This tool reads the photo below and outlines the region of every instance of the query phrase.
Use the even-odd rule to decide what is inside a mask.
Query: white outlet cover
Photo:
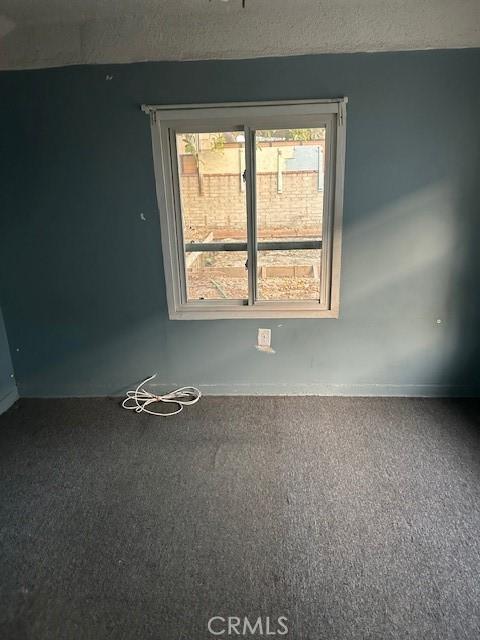
[[[271,329],[259,328],[258,331],[258,335],[257,342],[258,346],[265,347],[270,347],[271,345]]]
[[[267,353],[276,353],[271,347],[271,329],[259,328],[258,330],[257,345],[255,345],[257,350]]]

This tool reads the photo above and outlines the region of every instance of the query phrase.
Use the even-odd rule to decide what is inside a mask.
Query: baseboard
[[[474,386],[437,384],[354,384],[310,383],[264,383],[260,384],[248,383],[200,384],[193,381],[179,383],[157,382],[147,385],[153,391],[161,394],[187,384],[192,384],[200,389],[205,396],[322,396],[373,397],[480,397],[480,386]],[[125,390],[134,388],[138,381],[133,381],[129,386],[122,389],[114,389],[100,385],[96,385],[80,388],[74,385],[64,386],[45,390],[26,385],[20,388],[20,397],[41,398],[98,397],[119,397],[125,394]]]
[[[287,384],[267,383],[259,386],[250,384],[230,385],[203,385],[199,387],[205,395],[257,395],[280,396],[330,396],[353,397],[463,397],[480,396],[480,387],[467,387],[447,385],[406,385],[384,384],[333,384],[329,383]]]
[[[17,389],[16,388],[11,390],[8,394],[0,399],[0,415],[6,411],[18,400],[19,396]]]

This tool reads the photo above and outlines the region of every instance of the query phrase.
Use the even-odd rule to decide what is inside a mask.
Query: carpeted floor
[[[205,398],[179,416],[164,420],[121,410],[116,399],[23,400],[0,418],[0,639],[5,640],[201,640],[216,637],[208,633],[207,624],[211,616],[269,617],[273,625],[279,616],[288,617],[288,638],[299,640],[407,640],[479,639],[480,631],[480,401],[416,399],[288,398]]]

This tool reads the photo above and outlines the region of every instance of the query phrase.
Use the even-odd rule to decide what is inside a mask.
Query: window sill
[[[339,315],[338,310],[331,309],[327,310],[320,310],[315,308],[267,309],[263,309],[260,307],[249,307],[245,307],[226,309],[182,309],[169,312],[169,318],[172,320],[207,320],[230,319],[288,319],[323,318],[338,319]]]

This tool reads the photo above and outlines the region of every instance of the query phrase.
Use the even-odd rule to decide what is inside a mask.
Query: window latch
[[[247,179],[247,171],[246,168],[242,174],[243,182],[246,183]]]

